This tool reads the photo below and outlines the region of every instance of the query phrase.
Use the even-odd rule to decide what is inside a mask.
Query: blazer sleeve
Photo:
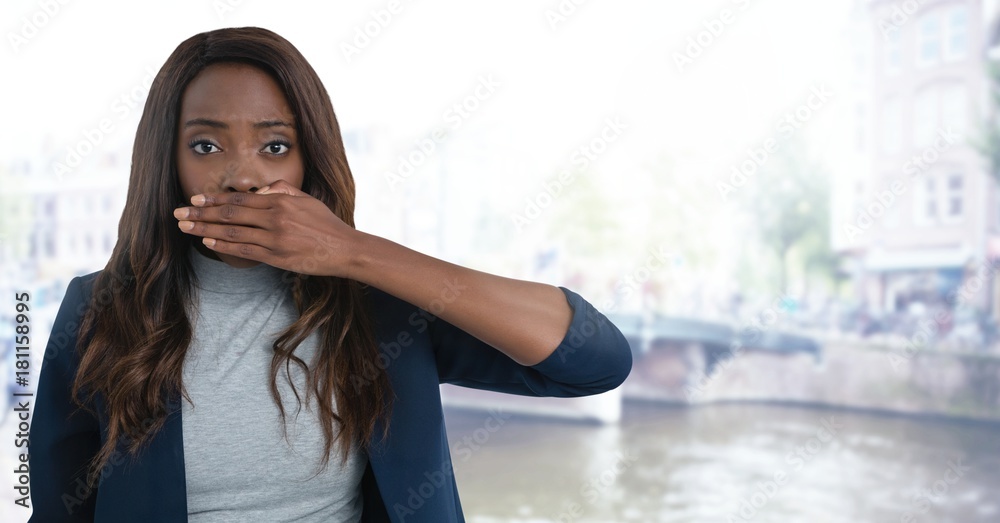
[[[585,396],[603,392],[616,388],[627,378],[632,366],[632,354],[629,344],[618,328],[580,295],[564,287],[560,287],[573,311],[571,322],[566,334],[553,353],[543,361],[531,366],[521,365],[500,351],[440,318],[432,322],[429,332],[436,359],[440,381],[467,387],[521,395],[565,397]]]
[[[30,494],[33,512],[28,523],[53,522],[93,522],[97,486],[91,490],[86,489],[86,475],[90,459],[98,452],[100,444],[100,430],[98,420],[88,412],[76,409],[70,398],[71,385],[76,371],[76,345],[80,323],[86,304],[82,277],[75,277],[70,282],[57,314],[46,349],[39,378],[29,435]]]

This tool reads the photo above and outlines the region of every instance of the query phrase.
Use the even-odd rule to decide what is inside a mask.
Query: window
[[[884,47],[885,71],[886,74],[896,74],[901,68],[902,63],[901,50],[901,32],[897,27],[886,35]]]
[[[935,189],[935,181],[933,177],[928,177],[921,183],[916,183],[915,188],[913,212],[914,210],[914,222],[916,225],[923,226],[931,225],[937,221],[937,197]]]
[[[53,258],[57,255],[56,254],[54,231],[50,229],[46,229],[43,233],[44,237],[44,245],[42,257],[50,259]]]
[[[964,177],[957,172],[946,176],[928,177],[916,185],[914,205],[914,224],[925,226],[939,224],[952,224],[961,222],[964,216]]]
[[[941,88],[937,87],[926,88],[918,92],[914,98],[913,121],[912,126],[914,147],[926,148],[934,144],[941,131],[950,131],[960,136],[964,133],[968,124],[968,105],[967,90],[964,85],[955,83]]]
[[[886,229],[895,229],[899,227],[900,220],[899,219],[899,210],[898,206],[891,206],[886,209],[884,224]]]
[[[44,199],[43,208],[44,216],[51,219],[56,217],[56,206],[57,204],[54,196],[49,196]]]
[[[946,56],[948,60],[960,60],[965,58],[968,46],[968,16],[966,6],[958,6],[948,11],[947,19]]]
[[[886,206],[885,214],[883,218],[883,224],[885,229],[894,229],[899,227],[900,223],[900,208],[901,206],[898,201]],[[884,180],[893,180],[897,177],[895,172],[887,172],[884,176]],[[891,182],[885,184],[882,189],[878,190],[879,193],[891,190]]]
[[[948,177],[945,207],[944,212],[945,217],[950,221],[961,221],[963,213],[963,178],[961,174],[953,174]]]
[[[957,84],[947,87],[942,90],[942,127],[947,130],[950,129],[959,135],[963,135],[965,131],[967,123],[967,98],[965,85]]]
[[[933,65],[939,61],[941,53],[941,26],[940,19],[937,13],[930,13],[925,15],[919,20],[917,30],[917,64],[921,66]]]
[[[938,102],[939,98],[937,89],[932,87],[923,90],[918,93],[915,98],[915,104],[913,116],[914,120],[913,125],[913,134],[914,146],[919,147],[925,147],[930,146],[933,142],[938,121]]]
[[[901,145],[902,115],[902,102],[898,99],[889,99],[882,108],[881,129],[881,139],[883,152],[889,154],[899,152]]]
[[[935,196],[935,184],[933,179],[928,179],[925,184],[927,197],[925,204],[926,204],[925,211],[925,216],[928,220],[932,220],[936,219],[938,215],[937,208],[937,202]]]
[[[868,137],[866,132],[867,128],[866,113],[866,107],[862,104],[857,104],[856,109],[857,121],[856,130],[857,148],[860,150],[865,150],[867,145]]]

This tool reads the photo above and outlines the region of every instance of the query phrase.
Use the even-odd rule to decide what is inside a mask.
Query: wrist
[[[344,277],[358,281],[363,283],[370,284],[368,276],[370,274],[374,258],[373,251],[379,237],[357,230],[355,232],[355,238],[349,251],[348,261]]]

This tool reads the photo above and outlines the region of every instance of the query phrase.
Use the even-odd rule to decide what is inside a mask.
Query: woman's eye
[[[196,154],[209,154],[218,151],[218,147],[211,143],[206,141],[196,141],[190,145]]]
[[[265,146],[265,151],[271,154],[280,155],[284,154],[288,152],[289,148],[288,144],[280,142],[274,142]]]

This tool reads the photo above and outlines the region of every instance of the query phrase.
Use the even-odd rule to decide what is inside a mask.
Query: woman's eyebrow
[[[229,125],[225,123],[220,121],[203,118],[195,118],[185,122],[184,127],[187,128],[200,125],[205,126],[222,129],[228,129]]]
[[[195,126],[205,126],[222,129],[229,129],[229,125],[223,122],[206,118],[196,118],[186,121],[183,127],[187,128]],[[253,124],[254,129],[259,129],[277,127],[286,127],[294,129],[294,125],[292,123],[282,120],[274,119],[276,120],[264,120]]]
[[[276,127],[288,127],[294,129],[294,125],[292,123],[282,120],[266,120],[253,124],[253,126],[256,129]]]

